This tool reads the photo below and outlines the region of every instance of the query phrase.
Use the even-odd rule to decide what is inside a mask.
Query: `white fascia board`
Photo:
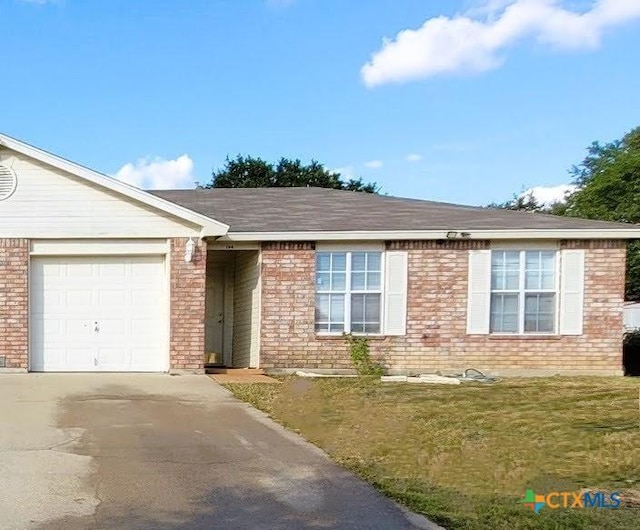
[[[230,226],[141,190],[136,187],[57,156],[25,143],[2,134],[0,134],[0,145],[38,161],[68,173],[102,187],[191,223],[202,227],[201,237],[220,236],[228,232]]]
[[[278,232],[231,232],[222,237],[217,241],[324,241],[385,240],[434,240],[449,239],[453,241],[464,240],[491,240],[536,239],[543,240],[566,239],[640,239],[640,225],[636,228],[608,229],[548,229],[526,230],[428,230],[406,231],[338,231]],[[468,237],[447,238],[448,232],[466,233]]]

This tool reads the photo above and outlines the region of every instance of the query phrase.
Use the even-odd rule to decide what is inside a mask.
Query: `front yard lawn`
[[[384,384],[365,379],[328,379],[316,380],[289,378],[281,385],[242,384],[226,386],[238,397],[250,403],[325,450],[336,461],[357,473],[389,496],[447,528],[480,529],[640,529],[640,422],[639,393],[640,381],[627,378],[571,378],[513,379],[490,385],[468,383],[459,386]],[[621,493],[621,508],[552,509],[545,506],[536,514],[520,502],[529,488],[538,494],[579,490],[583,488]]]

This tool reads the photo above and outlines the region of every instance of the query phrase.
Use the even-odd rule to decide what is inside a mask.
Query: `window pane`
[[[381,272],[381,252],[371,252],[367,254],[367,269],[370,271],[374,271]]]
[[[524,254],[526,255],[525,260],[526,265],[526,269],[531,270],[538,270],[540,267],[540,251],[528,251]]]
[[[364,290],[366,286],[365,281],[365,274],[367,273],[361,272],[353,272],[351,278],[352,283],[350,287],[354,290]]]
[[[351,295],[351,317],[352,325],[355,323],[364,322],[364,299],[365,295]]]
[[[501,270],[492,270],[491,277],[491,290],[505,290],[505,277],[504,270],[500,269]]]
[[[380,333],[380,310],[381,294],[354,294],[351,298],[351,331],[358,333]]]
[[[330,310],[331,322],[338,322],[342,323],[344,320],[344,295],[331,295],[331,306]]]
[[[352,267],[352,271],[366,271],[366,254],[363,252],[352,252],[352,261],[351,265]]]
[[[317,289],[322,291],[330,289],[330,273],[318,272],[316,275],[316,285]]]
[[[334,272],[331,276],[331,290],[336,291],[344,291],[346,288],[346,273],[340,272],[336,273]]]
[[[330,310],[330,295],[317,295],[316,300],[316,307],[315,318],[316,322],[328,322],[329,318]]]
[[[335,273],[337,271],[346,272],[346,253],[332,253],[332,269]]]
[[[555,310],[555,294],[547,293],[540,293],[538,294],[527,294],[525,298],[525,332],[554,332]]]
[[[505,254],[505,268],[509,270],[518,270],[520,266],[520,251],[507,251],[503,254]]]
[[[379,290],[381,287],[381,274],[378,272],[369,272],[367,275],[367,289],[372,290]]]
[[[495,332],[514,333],[518,331],[518,300],[519,296],[516,294],[492,294],[491,299],[491,311],[490,328],[491,332]]]
[[[517,290],[519,287],[519,278],[520,274],[519,263],[519,252],[509,251],[492,251],[492,258],[491,278],[492,284],[491,288],[494,290]]]
[[[365,321],[368,323],[380,323],[380,294],[369,294],[365,296]]]
[[[316,271],[329,271],[331,266],[331,253],[317,253],[316,258]]]
[[[553,289],[555,286],[555,251],[526,251],[525,289]]]
[[[515,290],[519,289],[519,275],[520,277],[519,271],[512,271],[508,270],[505,274],[505,278],[504,289]]]
[[[316,296],[316,310],[315,314],[316,324],[315,329],[319,332],[342,332],[344,329],[344,295],[338,295],[320,294]]]
[[[527,270],[525,273],[525,289],[541,289],[541,283],[540,274],[538,270],[532,270],[534,271]]]
[[[555,271],[556,255],[556,251],[543,251],[540,256],[541,262],[541,268],[544,270]]]

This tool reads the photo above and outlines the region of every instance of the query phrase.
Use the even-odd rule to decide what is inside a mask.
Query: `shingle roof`
[[[457,230],[552,229],[587,230],[631,228],[639,228],[634,225],[487,208],[466,206],[430,201],[320,188],[218,188],[214,189],[162,190],[150,192],[160,197],[229,225],[231,233],[246,232],[363,231],[426,230]]]

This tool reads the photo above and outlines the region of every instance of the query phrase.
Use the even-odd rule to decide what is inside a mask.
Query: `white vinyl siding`
[[[406,306],[407,252],[385,252],[365,250],[337,250],[335,251],[318,251],[316,255],[316,332],[320,333],[337,334],[341,333],[402,335],[406,331]]]
[[[543,334],[580,335],[583,331],[584,266],[585,250],[565,250],[559,251],[548,248],[535,249],[532,245],[519,249],[515,247],[490,250],[471,250],[469,256],[467,334],[511,334],[516,335]]]
[[[259,251],[237,251],[235,263],[233,310],[233,332],[232,351],[234,367],[249,367],[254,366],[252,360],[256,359],[259,347],[259,302],[260,298],[259,277]]]
[[[199,235],[200,227],[125,197],[67,173],[12,152],[0,150],[0,161],[11,167],[17,175],[17,185],[14,193],[0,206],[0,237],[40,239],[55,238],[125,238],[186,237]]]

